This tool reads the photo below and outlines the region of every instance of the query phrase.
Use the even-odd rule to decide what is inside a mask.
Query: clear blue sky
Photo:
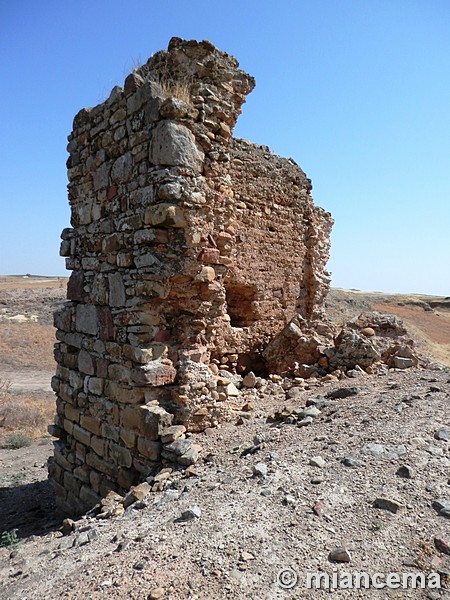
[[[122,83],[128,71],[158,50],[166,48],[171,36],[208,40],[239,59],[241,67],[256,77],[257,87],[249,97],[234,134],[268,146],[277,153],[295,159],[313,181],[315,202],[333,213],[335,220],[330,264],[334,286],[374,290],[450,295],[450,0],[228,0],[178,0],[159,2],[148,0],[79,0],[75,2],[19,0],[0,3],[1,92],[0,97],[0,274],[27,273],[64,275],[64,260],[58,257],[60,231],[70,223],[66,187],[66,139],[78,109],[104,101],[113,86]]]

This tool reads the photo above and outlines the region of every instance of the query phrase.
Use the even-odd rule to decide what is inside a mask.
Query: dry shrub
[[[0,379],[0,403],[8,396],[11,384],[11,381],[6,379]]]
[[[165,98],[169,97],[173,97],[178,99],[190,105],[192,102],[190,88],[188,81],[175,81],[168,79],[162,78],[159,83],[161,94]]]
[[[4,391],[0,393],[0,435],[2,436],[19,431],[26,434],[31,437],[37,438],[47,434],[47,426],[54,421],[55,404],[53,394],[42,392],[35,392],[24,394],[17,394]],[[0,391],[2,384],[0,380]]]
[[[30,322],[22,323],[5,322],[1,324],[0,333],[0,364],[9,365],[15,369],[19,369],[23,367],[30,367],[51,370],[53,371],[55,367],[55,362],[53,354],[53,349],[55,341],[55,330],[53,326]]]

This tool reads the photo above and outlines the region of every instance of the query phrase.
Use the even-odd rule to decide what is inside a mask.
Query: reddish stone
[[[220,252],[218,249],[214,248],[207,248],[203,249],[198,259],[200,262],[212,264],[218,264],[220,259]]]
[[[117,194],[117,186],[112,186],[108,188],[107,195],[107,199],[110,200],[114,198]]]
[[[96,368],[97,376],[101,378],[106,378],[108,374],[108,369],[109,361],[106,359],[100,358],[96,358]]]
[[[73,271],[69,279],[67,287],[67,300],[81,301],[83,300],[84,290],[84,275],[82,271]]]
[[[99,336],[101,340],[114,340],[114,330],[113,321],[110,309],[107,307],[99,307],[98,310],[99,332]]]
[[[448,555],[450,555],[450,537],[435,537],[434,540],[435,545],[438,550]]]
[[[165,342],[169,341],[170,337],[170,331],[168,330],[160,330],[154,337],[154,341],[161,342]]]
[[[325,509],[325,505],[320,501],[316,501],[313,507],[313,512],[319,517],[323,515]]]

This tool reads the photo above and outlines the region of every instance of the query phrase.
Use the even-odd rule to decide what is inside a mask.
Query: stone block
[[[64,486],[66,490],[71,492],[76,496],[78,496],[80,489],[80,485],[79,481],[75,478],[73,474],[65,470],[64,475]]]
[[[90,353],[83,349],[79,351],[78,360],[78,368],[80,372],[89,375],[95,375],[95,369],[94,362],[93,358]]]
[[[95,453],[95,452],[91,451],[86,454],[86,463],[95,470],[105,474],[116,480],[118,471],[117,467],[109,462],[101,458]]]
[[[119,381],[128,382],[131,377],[131,370],[121,364],[113,363],[108,366],[108,376],[111,380],[115,381]]]
[[[158,441],[154,441],[143,437],[138,437],[137,443],[137,447],[140,454],[145,457],[152,461],[156,461],[160,460],[162,444]]]
[[[129,388],[122,386],[115,382],[106,380],[105,385],[105,389],[104,394],[109,398],[118,402],[125,404],[137,404],[143,401],[145,394],[143,388]]]
[[[117,265],[118,267],[123,268],[127,268],[133,266],[133,256],[131,252],[119,252],[116,257]]]
[[[120,438],[124,443],[127,448],[132,448],[135,446],[136,442],[136,433],[123,428],[121,428],[120,431]]]
[[[174,441],[183,436],[186,431],[186,427],[182,425],[174,425],[170,426],[163,431],[161,438],[162,443],[165,444],[170,443]]]
[[[71,387],[75,390],[79,390],[83,389],[84,385],[84,379],[85,379],[79,372],[74,370],[70,370],[69,377],[69,382]]]
[[[60,380],[58,377],[54,376],[53,376],[51,380],[51,386],[53,391],[57,394],[58,394],[60,386]]]
[[[66,419],[64,419],[63,422],[63,428],[69,435],[73,435],[73,432],[74,422],[70,420]]]
[[[82,485],[80,492],[80,500],[88,506],[92,508],[100,502],[100,496],[91,489],[85,485]]]
[[[75,301],[82,301],[84,294],[84,273],[81,271],[73,271],[69,279],[67,287],[67,299]]]
[[[104,384],[104,380],[103,378],[95,377],[89,377],[88,382],[88,392],[98,396],[102,395],[103,391]]]
[[[162,264],[153,252],[145,252],[145,253],[138,255],[134,257],[134,262],[137,269],[146,268],[148,271],[150,267],[153,267],[149,270],[153,273],[159,273],[163,268]]]
[[[175,368],[172,365],[163,363],[159,360],[154,360],[136,369],[132,369],[132,378],[134,382],[140,385],[162,386],[170,384],[174,382],[176,378],[177,372]]]
[[[393,359],[393,366],[398,369],[405,369],[410,368],[414,366],[414,361],[410,358],[406,358],[398,356],[394,356]]]
[[[114,325],[112,316],[111,311],[108,307],[99,307],[98,310],[99,332],[99,336],[101,340],[110,340],[114,339]]]
[[[83,340],[83,336],[81,334],[77,333],[67,333],[64,337],[65,342],[69,348],[69,352],[71,352],[71,347],[79,349],[81,349]]]
[[[64,402],[71,403],[73,403],[74,399],[74,391],[72,387],[68,384],[67,383],[63,383],[60,385],[59,396]]]
[[[59,464],[63,469],[68,471],[72,471],[73,466],[69,460],[67,458],[67,453],[55,445],[54,452],[54,458],[57,464]]]
[[[155,226],[179,228],[185,228],[187,224],[183,211],[179,206],[167,203],[161,203],[150,207],[145,211],[144,221],[146,225],[151,225]]]
[[[102,474],[99,472],[95,470],[91,470],[90,472],[89,483],[93,490],[97,493],[99,493],[101,481],[102,479]]]
[[[55,493],[56,498],[56,502],[58,506],[64,506],[64,503],[60,500],[65,500],[67,496],[67,492],[63,485],[59,484],[53,477],[51,480],[52,487]]]
[[[80,409],[74,408],[71,404],[67,403],[66,404],[64,410],[64,412],[66,419],[75,423],[78,423],[80,419]]]
[[[90,446],[99,457],[105,458],[107,454],[106,441],[104,438],[93,435],[90,442]]]
[[[89,478],[90,470],[88,466],[84,464],[75,468],[73,472],[73,475],[78,479],[84,483],[89,484]]]
[[[126,406],[121,413],[121,424],[124,429],[129,430],[135,432],[143,433],[143,425],[144,421],[142,411],[140,406]]]
[[[118,483],[120,487],[127,490],[134,485],[138,483],[140,476],[139,472],[133,469],[129,469],[121,468],[118,474]]]
[[[111,169],[111,165],[109,162],[105,162],[96,169],[93,174],[93,179],[94,191],[96,191],[107,188],[109,185],[109,177]]]
[[[201,253],[199,257],[199,261],[208,264],[220,264],[220,250],[213,248],[204,248]]]
[[[54,312],[53,318],[54,326],[58,329],[62,331],[69,332],[71,331],[73,314],[73,308],[70,304],[65,306]]]
[[[122,276],[120,273],[114,273],[108,275],[109,288],[109,305],[113,307],[121,307],[125,305],[126,299],[125,289]]]
[[[73,433],[72,434],[75,439],[80,442],[86,446],[90,446],[91,433],[77,424],[75,424],[73,429]]]
[[[203,283],[208,283],[213,282],[216,276],[215,271],[213,267],[205,266],[203,266],[200,271],[195,277],[195,281]]]
[[[120,467],[124,467],[129,468],[132,464],[132,457],[131,453],[129,449],[123,446],[111,442],[109,445],[109,457],[114,463]]]
[[[153,132],[150,148],[149,159],[153,165],[190,167],[195,173],[200,173],[203,167],[204,154],[197,146],[194,135],[187,127],[183,125],[170,120],[165,120],[158,123]]]
[[[164,244],[168,243],[169,239],[168,231],[163,229],[147,228],[136,231],[134,235],[134,244],[139,246],[142,245]],[[149,219],[151,220],[152,213],[149,213]]]
[[[160,406],[156,405],[143,405],[139,407],[141,421],[140,432],[141,430],[146,438],[152,440],[157,440],[163,434],[165,430],[172,425],[173,419],[173,415]]]
[[[92,335],[97,335],[99,327],[98,319],[97,310],[96,306],[91,304],[78,304],[76,308],[76,331]]]
[[[113,183],[122,183],[127,182],[130,178],[133,171],[133,156],[130,151],[123,155],[118,157],[112,166],[111,173],[111,179]]]
[[[103,498],[107,496],[109,492],[116,492],[120,488],[117,484],[106,477],[102,477],[100,482],[99,491],[101,497]]]
[[[101,436],[114,441],[117,442],[119,441],[119,428],[106,422],[103,422],[102,425]]]
[[[95,369],[97,377],[103,379],[103,388],[104,390],[105,381],[104,381],[107,376],[108,370],[109,362],[107,359],[101,358],[96,358],[95,361]]]
[[[81,415],[80,420],[80,424],[83,428],[92,433],[96,435],[101,435],[102,428],[102,424],[101,420],[95,417],[88,415]]]

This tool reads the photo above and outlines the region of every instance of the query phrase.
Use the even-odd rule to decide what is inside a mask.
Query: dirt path
[[[0,368],[0,380],[5,380],[11,382],[10,389],[11,392],[33,392],[37,391],[52,392],[51,380],[55,370],[48,370],[28,368],[18,369],[10,369],[2,367],[4,368]]]

